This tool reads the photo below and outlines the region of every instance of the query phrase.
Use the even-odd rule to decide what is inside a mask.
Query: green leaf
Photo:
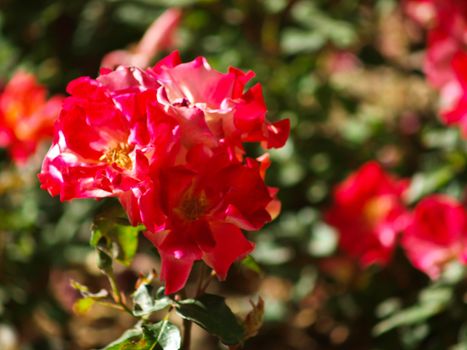
[[[262,274],[262,272],[261,268],[255,260],[251,255],[249,255],[247,256],[241,260],[241,264],[248,269],[255,272],[260,275]]]
[[[450,348],[448,349],[451,350],[467,350],[467,324],[465,323],[463,323],[460,328],[458,334],[458,343]]]
[[[99,249],[98,252],[98,268],[106,273],[111,273],[113,269],[112,266],[112,257],[104,251]]]
[[[134,302],[133,312],[134,316],[138,317],[145,316],[157,311],[164,309],[172,304],[172,300],[168,297],[164,295],[164,287],[159,288],[155,294],[153,288],[150,284],[141,284],[138,288],[133,295],[133,304]]]
[[[330,226],[324,223],[320,222],[313,227],[312,232],[308,246],[308,251],[312,256],[317,257],[323,257],[331,255],[337,248],[338,236],[335,230]]]
[[[81,295],[85,298],[91,298],[96,300],[105,298],[109,295],[108,294],[107,290],[103,289],[102,289],[95,293],[89,291],[89,289],[87,286],[83,285],[78,282],[74,280],[71,280],[70,284],[72,288],[80,292]]]
[[[307,1],[300,1],[292,9],[292,16],[296,22],[309,29],[313,34],[317,34],[323,38],[323,42],[330,41],[339,47],[347,47],[357,40],[357,35],[352,25],[348,22],[335,19],[330,16],[317,7],[313,2]]]
[[[90,242],[91,246],[106,254],[108,257],[113,258],[124,265],[128,266],[131,262],[137,250],[138,244],[138,237],[139,231],[143,228],[139,226],[136,227],[120,223],[118,220],[112,220],[101,218],[94,221],[92,229],[92,234]],[[104,263],[108,263],[105,256],[100,255],[99,258],[103,259]]]
[[[281,39],[281,47],[284,53],[289,54],[295,54],[303,52],[314,52],[322,48],[325,43],[325,39],[321,33],[317,32],[308,31],[291,28],[288,28],[283,31]]]
[[[158,345],[164,350],[179,350],[181,343],[181,338],[179,330],[177,327],[166,320],[164,320],[153,325],[143,326],[144,333],[149,336],[155,337]]]
[[[251,307],[252,305],[252,310],[247,314],[243,322],[243,326],[245,330],[244,338],[245,340],[257,335],[263,323],[264,319],[264,301],[260,296],[256,305],[251,299],[250,301]]]
[[[81,315],[83,315],[87,313],[92,307],[95,303],[95,299],[88,297],[86,298],[82,298],[76,301],[73,306],[73,310],[76,314]]]
[[[220,338],[222,342],[228,345],[240,344],[244,338],[244,329],[238,322],[236,317],[225,303],[225,299],[219,296],[210,294],[205,294],[195,299],[189,299],[183,300],[177,303],[176,312],[183,318],[194,322],[211,334]]]
[[[181,341],[180,333],[177,327],[166,320],[164,320],[154,324],[138,324],[134,328],[127,331],[119,338],[101,350],[152,350],[156,349],[169,350],[176,350],[180,349]]]
[[[373,332],[376,336],[380,335],[393,329],[402,326],[409,326],[419,324],[443,311],[449,303],[452,297],[452,289],[445,287],[440,287],[436,285],[425,290],[420,294],[418,303],[408,308],[402,310],[396,313],[379,323],[374,327]]]
[[[98,300],[106,298],[108,296],[108,292],[104,289],[102,289],[95,293],[90,292],[88,287],[79,283],[78,281],[71,280],[70,284],[72,288],[80,292],[80,293],[83,298],[78,299],[73,306],[73,311],[79,315],[83,315],[89,311],[95,303],[97,299]]]
[[[101,350],[128,350],[132,349],[137,350],[149,349],[149,346],[144,338],[142,329],[134,328],[136,329],[130,329],[123,333],[122,336]]]
[[[412,179],[407,195],[407,202],[410,204],[414,203],[429,194],[437,191],[456,176],[456,170],[449,166],[439,167],[432,170],[415,174]]]
[[[392,329],[397,327],[411,325],[419,323],[439,313],[441,310],[438,305],[425,305],[424,306],[418,305],[405,309],[399,312],[393,316],[379,323],[374,327],[373,332],[376,336],[380,335],[389,331]]]

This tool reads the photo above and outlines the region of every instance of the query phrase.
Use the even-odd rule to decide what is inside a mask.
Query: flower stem
[[[202,294],[204,291],[203,286],[203,282],[205,277],[206,267],[203,263],[200,268],[200,273],[198,278],[198,282],[196,291],[195,298]]]
[[[207,282],[204,281],[207,270],[207,265],[202,264],[200,268],[197,286],[196,291],[194,298],[198,297],[205,292],[206,289],[212,279],[212,274],[208,276]],[[183,350],[190,350],[191,343],[191,339],[192,321],[183,318],[183,326],[184,330],[183,341]]]
[[[191,335],[192,325],[192,321],[185,319],[183,319],[183,326],[184,330],[183,341],[183,350],[190,350],[191,344]]]
[[[206,290],[209,286],[210,284],[214,279],[216,275],[215,271],[211,271],[211,272],[206,279],[205,283],[200,285],[199,292],[198,296],[199,295],[204,294]]]

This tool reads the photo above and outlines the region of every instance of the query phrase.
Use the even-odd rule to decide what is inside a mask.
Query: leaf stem
[[[154,342],[149,350],[154,350],[157,344],[159,344],[161,338],[164,333],[165,328],[166,328],[168,323],[168,319],[170,311],[165,315],[165,316],[162,322],[163,322],[161,329],[159,333],[155,342]]]
[[[112,294],[115,302],[120,306],[128,313],[133,316],[133,314],[129,307],[127,305],[122,298],[122,294],[119,288],[114,275],[113,271],[108,271],[105,273],[109,281],[112,290]]]
[[[95,303],[101,305],[105,307],[111,308],[122,311],[126,311],[121,305],[109,302],[104,301],[96,300]]]

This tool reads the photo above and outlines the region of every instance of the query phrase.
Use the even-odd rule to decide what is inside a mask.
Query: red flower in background
[[[455,78],[452,70],[451,63],[455,54],[459,52],[464,52],[467,44],[467,4],[461,1],[445,0],[440,0],[435,2],[436,15],[435,24],[429,32],[428,36],[427,51],[425,61],[425,72],[432,85],[438,88],[441,88]]]
[[[407,180],[396,180],[385,172],[377,162],[369,162],[362,166],[358,171],[351,175],[334,190],[334,201],[333,205],[326,214],[326,221],[337,229],[340,238],[339,243],[342,250],[349,255],[360,260],[361,266],[367,266],[374,263],[383,265],[388,264],[395,246],[398,234],[403,230],[406,223],[406,210],[402,202],[402,196],[408,185]]]
[[[430,83],[437,88],[441,88],[452,80],[454,76],[451,65],[452,59],[456,53],[465,51],[467,43],[467,3],[464,1],[452,0],[406,0],[403,5],[405,12],[413,19],[420,24],[429,27],[427,49],[425,60],[424,69]]]
[[[422,26],[428,26],[433,23],[436,17],[436,9],[434,0],[403,0],[402,5],[403,11],[414,21],[418,24]]]
[[[419,202],[411,216],[410,222],[402,239],[402,244],[408,257],[414,266],[427,274],[433,279],[438,278],[444,265],[453,260],[459,260],[465,263],[467,255],[467,221],[465,208],[458,202],[446,196],[438,195],[432,195]]]
[[[454,0],[407,0],[404,4],[405,11],[419,23],[429,26],[428,40],[424,66],[424,70],[431,85],[440,90],[441,98],[441,116],[443,121],[448,124],[458,124],[466,137],[467,133],[467,110],[466,85],[467,41],[467,2]]]
[[[119,50],[113,51],[105,55],[101,63],[101,67],[110,68],[114,68],[120,65],[134,66],[142,68],[146,68],[159,51],[172,47],[176,30],[182,16],[182,10],[175,8],[169,8],[162,13],[151,25],[146,31],[143,37],[134,48],[127,50]]]
[[[143,223],[149,231],[145,234],[159,250],[162,260],[161,278],[166,284],[166,293],[176,292],[185,285],[194,261],[202,259],[223,279],[232,263],[252,250],[254,245],[244,237],[240,229],[257,230],[277,216],[281,206],[275,197],[277,190],[266,186],[263,179],[270,160],[265,154],[257,160],[245,157],[244,142],[259,142],[266,148],[283,146],[288,136],[289,120],[270,123],[265,118],[266,110],[260,84],[244,92],[246,83],[253,77],[253,73],[244,73],[232,67],[225,75],[212,69],[202,56],[189,63],[182,63],[176,51],[148,70],[120,66],[114,72],[105,68],[97,79],[79,78],[69,84],[68,91],[71,95],[64,101],[64,106],[56,125],[54,142],[46,157],[39,177],[43,188],[65,200],[80,198],[118,197],[133,224]]]
[[[441,91],[441,115],[445,123],[449,124],[458,124],[462,131],[465,137],[467,137],[467,53],[459,53],[452,59],[452,68],[456,79],[453,79],[450,83],[445,85]]]
[[[10,154],[13,160],[17,163],[24,163],[36,150],[39,143],[45,139],[52,138],[53,132],[53,125],[58,116],[62,102],[62,97],[55,96],[47,100],[47,91],[43,86],[39,85],[34,76],[28,73],[19,70],[12,78],[5,87],[4,91],[0,95],[0,147],[8,148]]]

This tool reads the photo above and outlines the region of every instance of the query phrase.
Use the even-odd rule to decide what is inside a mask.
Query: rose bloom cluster
[[[405,251],[408,258],[414,266],[434,279],[438,278],[446,264],[455,260],[467,264],[467,212],[461,203],[447,196],[436,194],[424,197],[411,212],[404,206],[404,194],[409,184],[407,180],[397,179],[386,173],[378,163],[369,161],[335,188],[333,206],[325,213],[326,221],[337,229],[340,240],[340,248],[348,255],[358,260],[363,267],[373,264],[388,265],[395,248],[399,243]]]
[[[281,208],[276,196],[277,190],[266,185],[264,179],[270,161],[267,154],[255,159],[247,157],[244,147],[246,142],[259,143],[266,149],[283,146],[289,134],[289,120],[271,123],[266,120],[266,108],[260,84],[255,85],[246,91],[245,85],[255,74],[232,68],[225,75],[212,69],[203,56],[187,63],[181,63],[178,52],[174,52],[151,68],[144,70],[138,68],[121,66],[114,70],[103,69],[97,79],[82,77],[71,82],[66,89],[70,95],[64,101],[63,108],[56,123],[53,143],[45,159],[39,176],[41,187],[62,199],[118,197],[133,224],[144,224],[147,229],[145,236],[158,248],[162,261],[160,277],[165,282],[167,295],[180,290],[186,283],[194,262],[201,259],[214,270],[220,279],[224,279],[232,263],[252,251],[254,244],[245,238],[241,230],[256,231],[276,216]]]
[[[405,0],[403,3],[405,12],[415,21],[428,29],[427,48],[425,58],[424,70],[431,85],[440,91],[441,103],[440,110],[443,121],[448,124],[456,124],[461,128],[463,135],[467,137],[467,10],[467,2],[458,0]]]
[[[12,159],[17,164],[23,164],[30,156],[34,154],[40,142],[47,139],[51,139],[53,135],[53,125],[60,111],[63,98],[60,96],[54,96],[47,100],[47,91],[43,86],[38,83],[33,75],[22,71],[17,71],[0,94],[0,147],[7,148]]]

